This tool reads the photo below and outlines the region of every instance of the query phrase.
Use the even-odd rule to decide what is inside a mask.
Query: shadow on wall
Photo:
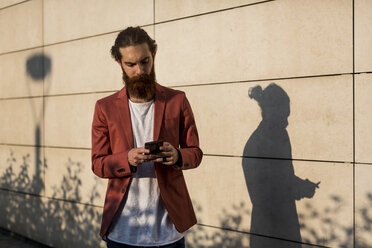
[[[79,204],[82,199],[81,189],[82,185],[81,181],[83,168],[88,165],[68,159],[64,166],[64,170],[62,183],[57,187],[51,189],[53,193],[51,197],[47,199],[35,194],[39,188],[41,175],[36,175],[32,178],[28,178],[31,161],[29,154],[24,155],[22,161],[17,161],[16,157],[12,151],[10,151],[8,161],[9,165],[0,179],[0,188],[5,189],[11,189],[10,192],[4,191],[0,194],[0,207],[2,214],[0,218],[3,227],[31,238],[39,241],[46,242],[54,247],[99,247],[101,240],[99,236],[99,224],[101,220],[101,209],[93,206],[94,201],[101,197],[96,186],[91,190],[89,204]],[[20,172],[16,176],[13,167],[20,167]],[[25,192],[31,192],[31,194],[15,193],[11,191]],[[44,161],[42,168],[47,168],[47,163]],[[67,199],[62,201],[60,198]]]
[[[40,194],[45,186],[41,177],[42,173],[42,165],[40,147],[41,149],[41,131],[40,126],[42,121],[43,113],[43,109],[38,109],[34,106],[32,100],[31,102],[33,117],[36,123],[35,132],[35,143],[34,141],[35,149],[35,162],[36,170],[35,175],[32,181],[33,182],[32,189],[35,194]],[[52,64],[50,58],[42,53],[38,53],[29,57],[26,62],[26,69],[27,75],[31,77],[33,83],[43,83],[46,76],[51,72],[51,68]],[[29,96],[31,94],[30,84],[27,84]]]
[[[99,225],[101,218],[101,209],[93,206],[94,200],[100,198],[97,188],[93,188],[90,193],[90,199],[88,204],[79,204],[82,199],[82,186],[81,181],[83,168],[87,165],[68,159],[64,167],[63,182],[57,187],[50,189],[53,195],[47,198],[41,196],[45,193],[44,177],[47,164],[41,153],[41,136],[40,125],[43,119],[43,108],[38,109],[33,105],[33,101],[30,101],[35,122],[35,174],[30,178],[32,169],[30,167],[32,163],[30,154],[15,154],[11,149],[5,163],[0,166],[6,169],[0,179],[0,222],[2,227],[55,247],[99,247],[101,240],[99,236]],[[46,76],[51,72],[52,64],[51,59],[43,54],[34,54],[25,62],[26,72],[35,84],[43,83]],[[20,168],[20,172],[16,175],[15,168]],[[30,96],[31,92],[30,84],[27,84]],[[44,94],[49,90],[44,87]]]
[[[39,53],[33,55],[27,59],[26,64],[26,70],[28,75],[33,79],[35,83],[42,82],[41,80],[43,80],[51,71],[52,64],[51,59],[47,56],[41,53]]]
[[[273,247],[329,247],[332,243],[332,247],[349,248],[355,247],[362,248],[368,248],[372,247],[371,235],[372,229],[372,193],[368,193],[364,196],[367,200],[365,205],[357,210],[356,214],[360,222],[357,223],[358,237],[354,246],[353,225],[345,225],[340,217],[340,213],[347,204],[340,196],[335,195],[331,195],[326,205],[323,209],[317,209],[309,203],[305,206],[304,214],[298,215],[301,224],[302,244],[310,244],[308,246],[288,240],[272,238],[264,235],[258,235],[242,230],[244,217],[250,215],[248,208],[243,202],[239,205],[234,205],[229,209],[221,211],[218,218],[220,224],[216,227],[205,225],[202,218],[197,221],[200,223],[187,232],[188,248],[205,248],[210,247],[217,248],[227,248],[258,247],[262,248]],[[198,204],[193,202],[197,212],[201,214],[204,210]],[[252,240],[257,241],[263,241],[257,246],[251,246]],[[310,221],[313,225],[306,225]],[[269,243],[271,246],[264,246]]]
[[[290,114],[290,99],[284,90],[276,84],[271,84],[263,90],[260,85],[250,89],[249,96],[257,101],[261,109],[262,116],[262,120],[257,128],[250,137],[247,142],[244,149],[242,165],[249,194],[252,204],[251,229],[250,233],[264,235],[301,242],[300,226],[295,201],[304,198],[312,198],[319,183],[313,183],[307,179],[303,180],[295,175],[292,162],[291,143],[286,128],[288,125],[288,118]],[[266,247],[288,247],[287,245],[283,246],[279,246],[270,239],[255,238],[258,236],[252,236],[250,240],[250,246],[253,248]],[[294,244],[290,247],[301,247],[301,244]]]
[[[290,112],[290,99],[284,90],[276,84],[271,84],[263,90],[258,86],[250,89],[249,96],[257,101],[262,111],[262,121],[247,141],[244,149],[242,165],[247,187],[252,204],[252,211],[243,202],[239,205],[232,205],[230,209],[223,209],[218,216],[219,224],[215,227],[206,225],[202,218],[198,220],[199,224],[188,232],[188,247],[196,248],[209,247],[237,248],[246,247],[256,248],[279,247],[301,247],[305,244],[314,245],[314,247],[325,247],[331,245],[338,247],[349,248],[354,247],[354,226],[343,223],[342,214],[345,207],[349,207],[349,201],[345,202],[340,196],[331,194],[322,209],[315,208],[309,199],[299,215],[296,208],[296,201],[306,198],[312,199],[321,182],[314,183],[306,179],[301,179],[295,175],[292,160],[291,143],[286,129]],[[372,194],[368,193],[365,197],[368,203],[358,209],[356,218],[361,221],[357,223],[358,238],[355,247],[372,247],[370,236],[372,229]],[[244,220],[251,217],[251,225],[250,230],[244,230]],[[203,213],[201,206],[195,203],[197,213]]]

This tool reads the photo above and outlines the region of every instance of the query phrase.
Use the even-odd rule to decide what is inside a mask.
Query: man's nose
[[[137,64],[136,69],[136,75],[141,75],[145,73],[145,67],[143,65]]]

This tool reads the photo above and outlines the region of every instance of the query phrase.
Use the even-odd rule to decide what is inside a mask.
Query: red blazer
[[[195,168],[200,164],[203,154],[199,146],[198,135],[192,111],[184,92],[167,88],[157,84],[154,105],[154,140],[163,140],[169,142],[180,151],[182,162],[181,167],[177,168],[155,163],[155,170],[161,196],[170,218],[179,232],[184,232],[196,223],[196,218],[188,192],[182,170]],[[100,233],[101,237],[106,235],[123,198],[127,191],[132,174],[127,157],[128,151],[133,148],[133,139],[127,92],[124,87],[121,91],[97,101],[92,124],[92,170],[99,177],[109,179],[106,193]]]

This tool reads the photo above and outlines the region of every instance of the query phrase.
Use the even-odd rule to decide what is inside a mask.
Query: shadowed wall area
[[[187,247],[261,248],[272,247],[332,247],[355,248],[372,247],[372,182],[370,178],[372,171],[372,97],[372,0],[228,0],[210,1],[188,0],[107,0],[62,0],[58,1],[36,0],[0,1],[0,213],[0,227],[53,247],[106,247],[98,235],[107,181],[96,177],[91,170],[91,127],[95,101],[123,88],[122,71],[110,55],[110,49],[119,31],[129,26],[141,26],[159,44],[155,62],[156,81],[165,86],[184,91],[192,107],[204,156],[202,163],[196,170],[183,171],[199,223],[186,233]]]
[[[94,200],[100,197],[100,193],[93,187],[89,194],[90,203],[86,204],[78,204],[82,201],[81,182],[83,169],[86,165],[68,158],[64,164],[62,179],[62,183],[51,189],[52,193],[51,197],[46,199],[39,196],[40,183],[40,179],[44,172],[43,170],[36,171],[34,178],[29,178],[31,165],[30,154],[23,154],[21,162],[11,149],[7,157],[8,166],[0,179],[0,187],[3,189],[11,189],[5,195],[6,191],[0,194],[0,207],[2,211],[1,223],[6,223],[3,227],[23,234],[31,238],[42,242],[48,245],[60,247],[98,247],[100,242],[96,235],[99,230],[96,224],[94,227],[91,223],[99,223],[101,217],[100,208],[96,209],[93,208]],[[44,168],[48,168],[47,162],[45,161],[39,164]],[[19,174],[13,171],[14,166],[20,168]],[[58,199],[61,194],[64,199],[71,199],[62,201]],[[25,192],[35,192],[31,194]]]

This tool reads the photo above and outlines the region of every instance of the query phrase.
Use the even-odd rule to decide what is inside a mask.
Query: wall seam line
[[[78,204],[86,206],[93,207],[104,208],[101,206],[89,203],[80,202],[76,200],[63,199],[61,198],[44,196],[42,195],[32,193],[20,191],[4,188],[0,188],[0,191],[10,192],[12,193],[24,195],[27,195],[35,197],[43,198],[45,199],[58,201],[67,202],[75,204]]]
[[[277,0],[265,0],[267,1],[263,1],[252,3],[236,6],[213,11],[209,11],[197,14],[185,16],[184,17],[176,18],[158,22],[155,22],[154,25],[158,25],[172,22],[176,22],[182,20],[194,18],[218,13],[232,10],[237,9],[248,7],[255,5],[258,5],[275,1]]]
[[[15,4],[12,4],[8,6],[1,8],[0,7],[0,11],[10,8],[11,8],[15,6],[23,4],[32,0],[26,0]]]
[[[42,128],[41,126],[42,134],[42,145],[46,144],[45,143],[45,85],[46,81],[45,76],[43,78],[43,88],[42,107]],[[42,149],[42,160],[37,162],[39,162],[41,167],[42,167],[43,179],[43,190],[44,198],[46,195],[46,187],[45,168],[45,156],[44,149]],[[42,51],[42,52],[43,57],[45,53],[44,48],[45,33],[44,16],[44,0],[42,0],[42,46],[43,44]],[[45,74],[45,59],[42,59],[42,75],[46,75]]]
[[[171,85],[166,87],[173,88],[198,87],[208,86],[212,86],[236,84],[248,83],[257,82],[278,81],[283,80],[290,80],[303,79],[314,78],[333,77],[349,75],[353,75],[353,73],[339,73],[337,74],[310,75],[306,76],[290,77],[275,78],[265,79],[253,79],[234,81],[227,82],[205,83],[186,85]],[[109,90],[107,91],[96,91],[88,92],[70,93],[56,94],[44,95],[28,96],[16,97],[0,98],[0,101],[5,100],[14,100],[27,99],[47,97],[58,97],[65,96],[84,95],[95,94],[114,93],[120,90]],[[354,74],[372,73],[372,72],[361,72]]]
[[[222,230],[234,232],[238,233],[251,235],[258,236],[271,239],[285,241],[293,243],[308,245],[324,248],[331,248],[327,246],[325,246],[309,243],[305,243],[298,241],[291,240],[287,239],[270,236],[268,235],[258,234],[246,231],[241,231],[229,228],[224,227],[220,227],[206,224],[199,223],[196,225],[200,226],[212,228]]]
[[[352,87],[353,101],[353,247],[355,248],[356,246],[356,192],[356,140],[356,109],[355,88],[355,35],[355,0],[353,0],[352,3],[352,49],[353,59],[352,63],[353,67],[352,81],[353,89]]]

